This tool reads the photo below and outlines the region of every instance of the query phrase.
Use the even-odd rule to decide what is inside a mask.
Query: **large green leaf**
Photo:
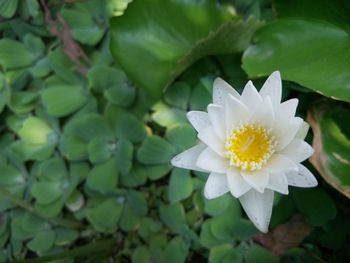
[[[228,9],[223,8],[213,1],[206,0],[200,1],[193,1],[173,0],[169,1],[149,0],[132,2],[123,16],[112,18],[111,23],[112,32],[111,49],[113,55],[128,75],[134,82],[147,90],[155,96],[159,96],[164,88],[186,68],[201,57],[213,54],[230,53],[244,50],[258,24],[255,20],[242,21],[236,16],[231,14]]]
[[[270,74],[273,70],[280,70],[283,79],[293,81],[308,88],[312,89],[326,96],[350,102],[350,76],[349,72],[350,64],[350,45],[348,32],[344,29],[331,24],[320,21],[315,21],[296,19],[280,19],[266,26],[256,34],[255,42],[245,52],[243,58],[243,67],[248,74],[252,77],[256,77]]]
[[[350,113],[349,109],[338,104],[332,103],[334,104],[321,104],[316,106],[311,112],[308,119],[312,127],[314,135],[313,145],[315,152],[311,159],[312,163],[324,179],[335,188],[349,198],[350,198],[350,180],[349,176],[350,164]]]
[[[350,22],[350,18],[349,14],[350,10],[350,2],[347,0],[335,0],[331,1],[327,0],[317,0],[317,8],[315,8],[315,2],[311,1],[299,0],[275,0],[274,4],[278,17],[304,17],[321,20],[324,20],[328,22],[342,26],[348,26]]]

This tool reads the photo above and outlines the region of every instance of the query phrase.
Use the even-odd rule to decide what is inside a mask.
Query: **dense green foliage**
[[[76,1],[0,0],[0,114],[0,261],[41,262],[112,262],[154,263],[208,262],[350,262],[350,228],[350,178],[350,130],[349,126],[350,78],[349,28],[350,6],[347,0],[319,1],[316,9],[312,0],[277,0],[273,2],[262,0],[201,0],[96,0]],[[239,90],[250,77],[259,88],[265,77],[278,68],[284,80],[283,98],[298,97],[300,106],[297,114],[309,120],[315,134],[307,137],[316,150],[308,166],[318,178],[319,186],[313,189],[290,189],[289,196],[276,195],[270,233],[263,235],[258,232],[242,211],[238,201],[228,194],[210,201],[203,198],[203,187],[208,174],[172,168],[169,162],[172,157],[197,143],[196,133],[186,120],[187,110],[204,110],[211,101],[212,82],[219,75]]]

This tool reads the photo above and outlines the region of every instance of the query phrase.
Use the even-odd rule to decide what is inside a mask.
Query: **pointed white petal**
[[[199,171],[207,171],[200,168],[196,165],[198,157],[207,146],[203,144],[199,144],[179,154],[172,158],[171,163],[173,166],[181,168]]]
[[[260,94],[262,98],[269,96],[271,99],[273,105],[276,106],[280,103],[282,95],[282,83],[280,73],[279,71],[275,71],[268,77],[260,91]]]
[[[299,129],[303,122],[302,118],[296,117],[292,119],[291,119],[289,123],[286,125],[282,125],[278,123],[275,123],[273,131],[273,133],[276,137],[278,143],[275,150],[279,151],[285,148],[294,138]]]
[[[233,196],[237,198],[238,198],[244,194],[251,189],[251,186],[245,181],[241,175],[239,170],[232,167],[227,170],[227,178],[229,186],[230,191]]]
[[[224,158],[220,156],[208,147],[199,155],[199,156],[197,160],[197,166],[205,170],[218,173],[226,173],[226,171],[229,165],[229,162],[227,158]]]
[[[281,154],[273,154],[270,158],[267,163],[263,168],[262,170],[271,173],[276,173],[285,172],[291,170],[297,171],[298,169],[297,164],[293,161],[286,157]]]
[[[239,99],[240,96],[238,92],[234,89],[226,82],[220,78],[216,78],[213,85],[213,103],[216,104],[223,106],[225,106],[225,101],[229,94]]]
[[[229,190],[226,176],[225,174],[211,173],[208,178],[205,185],[204,192],[204,196],[208,199],[212,199],[220,196],[228,192]]]
[[[312,147],[309,144],[302,140],[298,139],[294,139],[288,146],[283,149],[280,153],[286,156],[290,159],[298,163],[303,161],[307,159],[312,155],[314,151]]]
[[[245,86],[241,96],[241,101],[252,111],[258,106],[262,103],[262,99],[252,82],[253,81],[248,81],[248,82]]]
[[[237,126],[240,122],[244,122],[243,123],[249,119],[249,114],[250,116],[248,109],[245,104],[236,98],[232,96],[228,96],[226,100],[225,112],[225,116],[227,131],[230,132],[232,128],[233,127]]]
[[[192,126],[199,132],[204,129],[205,129],[210,126],[210,122],[208,113],[200,111],[191,111],[187,113],[187,117]]]
[[[288,182],[284,173],[270,173],[269,181],[267,185],[267,188],[278,192],[282,194],[288,194]]]
[[[286,174],[287,180],[289,185],[300,187],[305,187],[305,188],[317,186],[318,183],[316,179],[313,175],[306,167],[301,164],[298,164],[299,171],[295,171],[287,172]]]
[[[224,116],[224,108],[221,106],[214,104],[210,104],[207,109],[208,111],[210,121],[218,137],[219,137],[223,140],[225,140],[226,136],[226,128]]]
[[[274,114],[274,110],[270,97],[265,97],[262,103],[257,107],[255,109],[251,117],[251,122],[259,124],[267,129],[271,129],[273,126],[275,117]]]
[[[198,138],[204,143],[218,154],[223,157],[225,157],[225,150],[224,143],[216,134],[212,126],[209,126],[209,127],[205,129],[198,133]]]
[[[269,173],[266,171],[259,170],[257,171],[241,171],[241,175],[246,182],[257,191],[261,193],[263,193],[267,184],[269,180]]]
[[[276,120],[276,122],[280,123],[281,122],[285,120],[288,120],[295,116],[296,110],[298,103],[298,99],[295,98],[285,101],[277,106],[275,110]]]
[[[310,127],[308,123],[304,121],[303,122],[301,126],[295,136],[295,138],[297,138],[303,140],[304,140],[307,135],[309,128]]]
[[[260,231],[265,233],[267,232],[272,212],[273,201],[274,197],[274,191],[267,189],[263,192],[265,193],[260,193],[252,189],[239,198],[243,208],[249,218]]]

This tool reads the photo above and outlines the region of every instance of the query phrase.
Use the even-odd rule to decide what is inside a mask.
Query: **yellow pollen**
[[[267,162],[270,157],[274,153],[277,142],[273,136],[264,128],[258,125],[252,124],[243,124],[231,130],[226,140],[226,153],[227,157],[230,161],[230,166],[235,166],[244,170],[252,171],[261,169]]]

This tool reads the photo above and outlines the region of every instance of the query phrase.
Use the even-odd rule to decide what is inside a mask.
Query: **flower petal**
[[[269,180],[269,172],[260,170],[256,171],[241,171],[241,175],[246,182],[257,191],[261,193],[263,193],[267,184]]]
[[[210,104],[207,109],[210,121],[218,137],[219,137],[223,140],[225,140],[226,136],[226,126],[224,118],[224,108],[221,106],[214,104]]]
[[[226,176],[225,174],[211,173],[210,174],[206,182],[204,189],[204,196],[208,199],[212,199],[220,196],[228,192],[229,190]]]
[[[313,175],[306,167],[301,164],[298,164],[299,171],[291,171],[286,173],[286,177],[289,185],[308,188],[309,187],[313,187],[317,186],[318,183],[316,179]]]
[[[171,163],[173,166],[181,168],[199,171],[207,171],[200,168],[196,165],[198,157],[207,147],[207,146],[203,144],[199,144],[179,154],[172,158]]]
[[[246,122],[249,117],[249,113],[248,109],[245,104],[244,105],[241,101],[234,97],[229,95],[226,100],[225,112],[225,116],[227,132],[230,132],[233,127],[237,126],[241,122]]]
[[[239,99],[240,96],[238,92],[234,89],[225,81],[220,78],[216,78],[213,85],[213,103],[216,104],[223,106],[225,106],[225,101],[229,94]]]
[[[204,143],[218,154],[223,157],[225,157],[225,149],[224,144],[221,139],[217,136],[212,126],[209,126],[209,127],[205,129],[198,133],[198,138]]]
[[[251,121],[253,122],[261,125],[267,129],[271,129],[273,126],[275,117],[274,110],[270,97],[266,97],[259,105],[260,106],[256,107],[251,117]]]
[[[273,133],[276,137],[278,143],[276,147],[276,151],[279,151],[285,148],[294,138],[299,129],[303,122],[302,118],[296,117],[292,119],[291,119],[289,123],[286,125],[279,125],[279,123],[275,123],[273,131]]]
[[[262,99],[252,82],[253,81],[248,81],[246,85],[245,86],[240,99],[248,108],[249,109],[253,111],[256,107],[262,103]]]
[[[244,180],[239,171],[240,170],[230,167],[227,171],[227,179],[229,187],[231,193],[234,197],[238,198],[244,194],[251,189],[251,186]]]
[[[208,113],[200,111],[191,111],[187,113],[187,117],[192,126],[199,132],[202,130],[203,130],[210,126],[210,121]]]
[[[283,149],[280,153],[286,156],[290,159],[298,163],[303,161],[307,159],[312,155],[314,151],[312,147],[309,144],[302,140],[298,139],[294,139],[288,146]]]
[[[288,100],[278,105],[275,110],[276,119],[276,123],[283,121],[288,120],[295,116],[296,110],[298,103],[298,99],[294,98],[289,100]]]
[[[260,93],[261,97],[264,98],[268,96],[270,97],[272,102],[273,106],[277,106],[280,103],[282,95],[282,83],[280,73],[279,71],[275,71],[269,76],[263,85],[259,93]]]
[[[284,173],[270,173],[269,181],[267,185],[267,188],[278,192],[282,194],[288,194],[288,182]]]
[[[226,173],[226,170],[229,165],[229,162],[227,158],[223,158],[216,153],[208,147],[207,147],[198,157],[196,165],[201,168],[212,172],[221,173]]]
[[[274,196],[274,191],[267,189],[263,192],[265,193],[260,193],[252,189],[239,198],[243,208],[249,218],[260,231],[266,233],[268,230],[269,223],[271,218],[273,202]]]
[[[303,140],[304,140],[307,135],[310,125],[306,122],[304,120],[301,126],[297,132],[295,136],[295,138],[297,138]]]
[[[266,171],[270,173],[276,173],[285,172],[291,170],[297,171],[298,169],[297,164],[293,161],[286,157],[281,154],[273,154],[270,159],[269,159],[267,164],[263,167],[263,171]]]

